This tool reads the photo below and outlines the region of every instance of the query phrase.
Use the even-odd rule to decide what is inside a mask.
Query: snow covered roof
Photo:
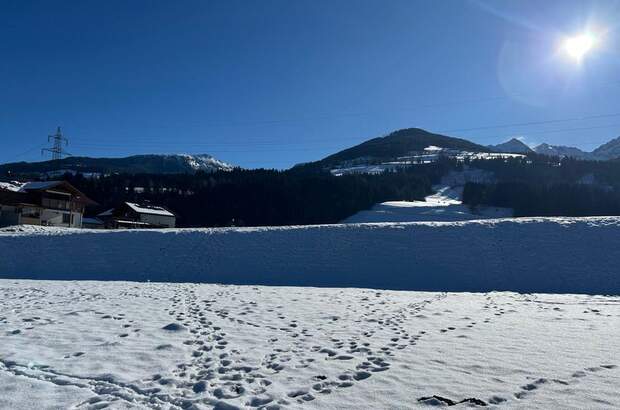
[[[52,188],[59,185],[63,183],[63,181],[46,181],[28,182],[22,183],[24,182],[11,181],[13,182],[0,182],[0,189],[3,189],[15,192],[25,192],[31,190],[38,190],[43,189]]]
[[[16,181],[11,181],[13,182],[0,182],[0,190],[5,190],[14,192],[18,192],[21,188],[23,184]]]
[[[12,181],[10,182],[0,182],[0,190],[13,192],[25,195],[33,191],[41,191],[53,188],[60,187],[72,194],[75,200],[87,205],[96,205],[96,202],[89,198],[67,181],[58,180],[56,181],[45,181],[23,182]]]
[[[134,212],[142,214],[147,214],[165,216],[176,217],[173,213],[162,207],[149,205],[142,205],[130,202],[126,202],[127,206],[129,206]]]
[[[143,222],[128,220],[119,220],[121,219],[117,220],[116,221],[117,224],[126,225],[130,225],[139,226],[137,225],[146,226],[151,226],[151,224],[147,222]]]
[[[28,182],[22,185],[20,189],[23,192],[31,190],[38,190],[52,188],[57,186],[63,184],[63,181],[39,181],[37,182]]]

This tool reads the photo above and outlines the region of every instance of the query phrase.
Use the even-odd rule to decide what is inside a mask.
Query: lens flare
[[[597,40],[595,36],[589,33],[585,33],[564,39],[563,48],[566,54],[578,62],[580,62],[585,56],[589,52],[596,46]]]

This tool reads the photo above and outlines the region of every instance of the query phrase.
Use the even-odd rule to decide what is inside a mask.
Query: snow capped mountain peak
[[[194,155],[190,154],[177,154],[175,155],[169,155],[172,157],[176,157],[183,161],[192,169],[196,171],[206,171],[211,172],[217,170],[224,170],[228,171],[234,168],[231,164],[221,161],[208,154],[198,154]]]

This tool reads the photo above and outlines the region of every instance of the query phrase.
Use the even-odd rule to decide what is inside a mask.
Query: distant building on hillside
[[[85,206],[97,204],[90,199],[67,181],[44,181],[46,182],[8,183],[0,183],[0,226],[23,225],[21,224],[81,228]]]
[[[98,215],[98,219],[104,221],[105,227],[109,229],[125,229],[148,228],[174,228],[176,224],[176,215],[162,206],[155,206],[151,204],[140,204],[129,202],[124,202],[119,207],[108,210]]]

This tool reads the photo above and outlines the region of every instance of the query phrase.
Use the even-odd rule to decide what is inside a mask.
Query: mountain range
[[[434,133],[418,128],[408,128],[395,131],[385,136],[374,138],[352,147],[343,150],[317,161],[297,165],[293,168],[304,168],[325,169],[332,168],[385,163],[387,161],[397,161],[414,153],[423,153],[427,148],[434,149],[441,148],[446,150],[491,153],[491,149],[464,139],[456,138]]]
[[[540,144],[534,147],[530,147],[521,141],[515,138],[501,144],[488,146],[491,150],[496,152],[517,153],[525,154],[534,152],[542,155],[562,157],[568,157],[585,160],[597,160],[601,161],[617,159],[620,158],[620,136],[602,145],[590,152],[574,147],[559,145],[552,145],[545,143]]]
[[[121,158],[68,157],[63,159],[29,163],[25,162],[9,163],[0,165],[0,175],[53,174],[57,175],[64,172],[90,174],[128,173],[132,174],[145,173],[163,174],[194,173],[198,171],[213,172],[220,170],[230,170],[234,167],[207,154],[193,155],[184,154],[170,155],[151,155],[137,155]]]
[[[326,169],[341,166],[352,166],[384,163],[388,161],[396,161],[416,153],[421,153],[428,149],[440,149],[455,151],[482,153],[489,156],[493,153],[506,153],[525,154],[536,153],[549,156],[568,157],[585,160],[610,160],[620,158],[620,137],[614,139],[589,152],[573,147],[543,143],[534,147],[530,147],[518,139],[514,138],[501,144],[485,146],[463,139],[434,133],[418,128],[408,128],[395,131],[385,136],[374,138],[311,163],[299,164],[296,168],[306,167]],[[129,173],[134,174],[141,173],[164,174],[225,171],[233,169],[233,166],[206,154],[194,155],[183,154],[163,155],[148,154],[117,158],[70,157],[59,160],[38,162],[21,162],[0,164],[0,176],[25,175],[39,174],[50,177],[66,172],[89,174]]]
[[[472,142],[464,139],[456,138],[429,132],[419,128],[408,128],[393,132],[383,137],[377,137],[324,158],[321,162],[326,163],[332,163],[369,157],[380,159],[396,158],[400,156],[405,156],[415,151],[422,151],[427,147],[432,146],[463,151],[484,152],[491,152],[490,148]]]
[[[586,152],[574,147],[560,146],[541,144],[535,147],[530,147],[520,140],[515,138],[500,144],[495,145],[483,146],[464,139],[437,134],[418,128],[409,128],[396,131],[382,137],[375,138],[328,156],[318,161],[298,165],[298,167],[318,167],[322,168],[347,167],[357,167],[378,164],[386,165],[403,158],[410,157],[414,153],[420,153],[427,149],[439,147],[445,150],[486,153],[489,158],[494,157],[489,153],[501,153],[524,154],[536,153],[549,156],[562,157],[569,157],[587,160],[610,160],[620,158],[620,137],[610,141],[591,152]],[[422,159],[423,155],[417,157]]]

